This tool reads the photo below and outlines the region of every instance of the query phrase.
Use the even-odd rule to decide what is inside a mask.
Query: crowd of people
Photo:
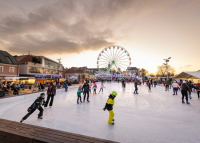
[[[9,91],[13,91],[14,96],[15,95],[19,95],[19,91],[20,89],[24,90],[24,83],[14,84],[16,83],[10,83],[10,82],[6,84],[2,84],[2,91],[3,89],[5,93],[8,93]]]
[[[191,93],[193,92],[197,92],[198,99],[200,98],[199,93],[200,95],[200,83],[195,84],[195,83],[189,80],[180,80],[179,82],[175,80],[174,81],[166,79],[166,80],[162,82],[158,82],[155,80],[150,79],[145,81],[143,79],[143,82],[142,80],[143,86],[145,82],[148,87],[149,91],[151,91],[151,87],[156,87],[157,84],[161,85],[165,87],[165,91],[169,91],[169,89],[173,89],[173,95],[178,95],[178,91],[179,89],[182,95],[182,103],[186,103],[184,101],[184,97],[186,100],[187,105],[191,103],[187,100],[189,99],[187,98],[192,99]]]

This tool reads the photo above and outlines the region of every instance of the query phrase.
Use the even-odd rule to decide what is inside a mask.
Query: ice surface
[[[148,92],[147,86],[139,86],[139,95],[133,95],[134,84],[128,84],[125,90],[122,89],[121,84],[116,83],[108,84],[106,82],[104,92],[96,95],[90,95],[90,103],[85,102],[81,104],[76,103],[77,95],[76,97],[77,88],[69,89],[68,93],[63,90],[58,90],[55,99],[53,107],[44,110],[44,116],[43,120],[38,120],[36,115],[40,112],[37,109],[24,123],[31,124],[61,130],[86,135],[111,140],[126,143],[200,143],[200,137],[199,132],[200,126],[199,122],[200,118],[200,100],[197,99],[197,94],[192,92],[192,100],[189,99],[190,105],[184,104],[181,103],[181,96],[179,91],[177,96],[173,96],[172,89],[169,92],[164,90],[164,87],[157,86],[156,88],[152,88],[152,92]],[[0,102],[0,117],[3,118],[19,122],[23,116],[27,113],[27,109],[40,93],[36,93],[29,95],[9,98],[1,99]],[[103,111],[106,102],[109,94],[112,90],[115,90],[119,93],[115,100],[114,110],[115,116],[115,124],[114,126],[107,124],[108,116],[108,111]],[[97,87],[101,87],[99,83]]]

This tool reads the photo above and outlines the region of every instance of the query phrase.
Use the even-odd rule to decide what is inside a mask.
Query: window
[[[3,66],[0,66],[0,72],[3,72]]]
[[[10,67],[9,69],[9,73],[14,73],[15,68],[14,67]]]

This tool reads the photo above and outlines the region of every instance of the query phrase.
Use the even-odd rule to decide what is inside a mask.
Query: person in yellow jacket
[[[108,123],[114,125],[114,122],[113,124],[114,118],[113,120],[114,116],[113,107],[114,103],[114,99],[117,95],[117,92],[116,91],[112,91],[112,93],[110,94],[106,104],[104,108],[103,109],[105,112],[106,108],[109,112],[109,116]]]

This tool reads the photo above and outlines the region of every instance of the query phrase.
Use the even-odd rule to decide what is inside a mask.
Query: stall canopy
[[[183,72],[178,75],[173,78],[177,79],[200,79],[200,72]]]
[[[22,80],[35,79],[34,77],[5,77],[2,79],[14,80],[14,79],[17,80]]]

